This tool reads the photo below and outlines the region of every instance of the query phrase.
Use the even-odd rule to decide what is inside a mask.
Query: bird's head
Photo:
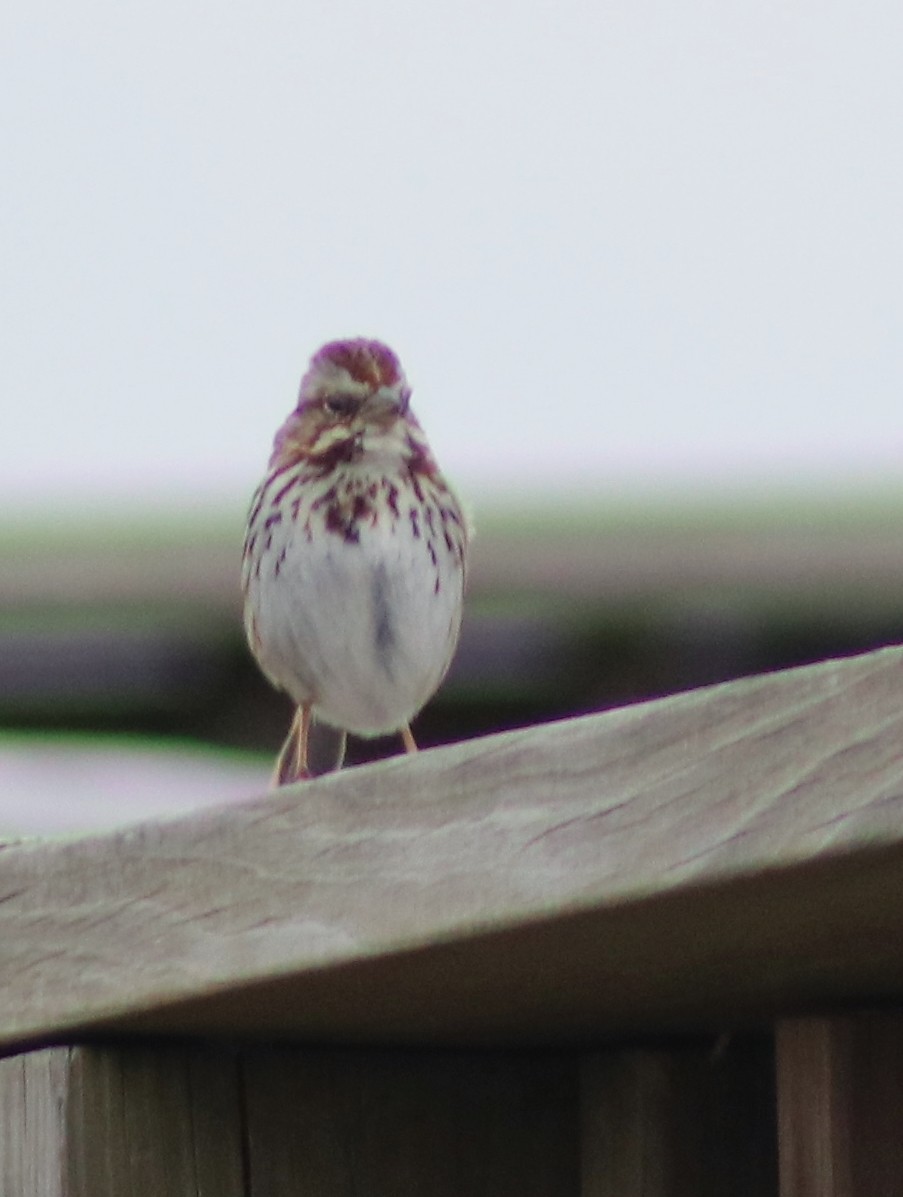
[[[358,338],[329,342],[317,351],[301,381],[297,406],[276,438],[273,457],[299,450],[309,457],[352,460],[361,453],[366,439],[389,437],[398,426],[417,426],[409,410],[410,389],[397,356],[389,347],[379,341]]]

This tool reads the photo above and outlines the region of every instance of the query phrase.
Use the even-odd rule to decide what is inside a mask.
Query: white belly
[[[463,574],[460,556],[440,537],[415,536],[405,521],[361,524],[357,542],[318,527],[310,538],[302,521],[287,520],[273,528],[270,547],[250,574],[247,593],[248,613],[253,617],[255,649],[265,671],[277,685],[286,690],[298,704],[312,703],[318,719],[365,737],[395,731],[407,723],[428,700],[443,678],[456,645],[461,617]]]

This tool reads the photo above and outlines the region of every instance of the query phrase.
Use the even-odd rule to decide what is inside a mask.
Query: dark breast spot
[[[326,530],[331,533],[341,536],[346,543],[358,543],[360,539],[360,529],[357,523],[343,512],[339,503],[333,502],[326,508],[324,523]]]
[[[386,492],[386,501],[396,521],[400,515],[398,503],[399,493],[397,485],[388,481],[388,479],[383,478],[382,482]]]
[[[373,517],[374,511],[372,503],[367,495],[358,493],[354,496],[352,504],[351,517],[351,521],[358,522],[368,519],[373,523]]]
[[[396,643],[396,630],[388,592],[388,583],[384,566],[378,565],[374,569],[371,581],[371,597],[373,620],[373,633],[377,659],[387,674],[391,675],[393,671],[392,666],[393,651]]]

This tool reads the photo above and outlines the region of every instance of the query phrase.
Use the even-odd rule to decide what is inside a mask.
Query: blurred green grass
[[[476,528],[461,645],[444,687],[417,722],[417,735],[427,745],[644,699],[695,686],[903,641],[903,488],[854,488],[818,493],[801,486],[760,492],[658,494],[607,501],[588,493],[541,504],[534,495],[472,503]],[[291,705],[262,679],[244,644],[239,577],[245,507],[178,511],[161,503],[156,509],[68,510],[0,523],[0,726],[58,733],[120,733],[275,752],[287,726]],[[354,744],[351,759],[366,760],[397,748],[392,741]]]

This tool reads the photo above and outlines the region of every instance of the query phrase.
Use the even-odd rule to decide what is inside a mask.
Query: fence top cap
[[[903,884],[903,652],[896,649],[745,680],[611,712],[488,738],[328,777],[237,806],[139,825],[108,836],[6,846],[0,854],[0,1043],[9,1049],[114,1030],[283,1037],[340,1042],[508,1043],[605,1038],[627,1031],[724,1028],[804,1006],[901,995],[903,904],[888,900]]]

